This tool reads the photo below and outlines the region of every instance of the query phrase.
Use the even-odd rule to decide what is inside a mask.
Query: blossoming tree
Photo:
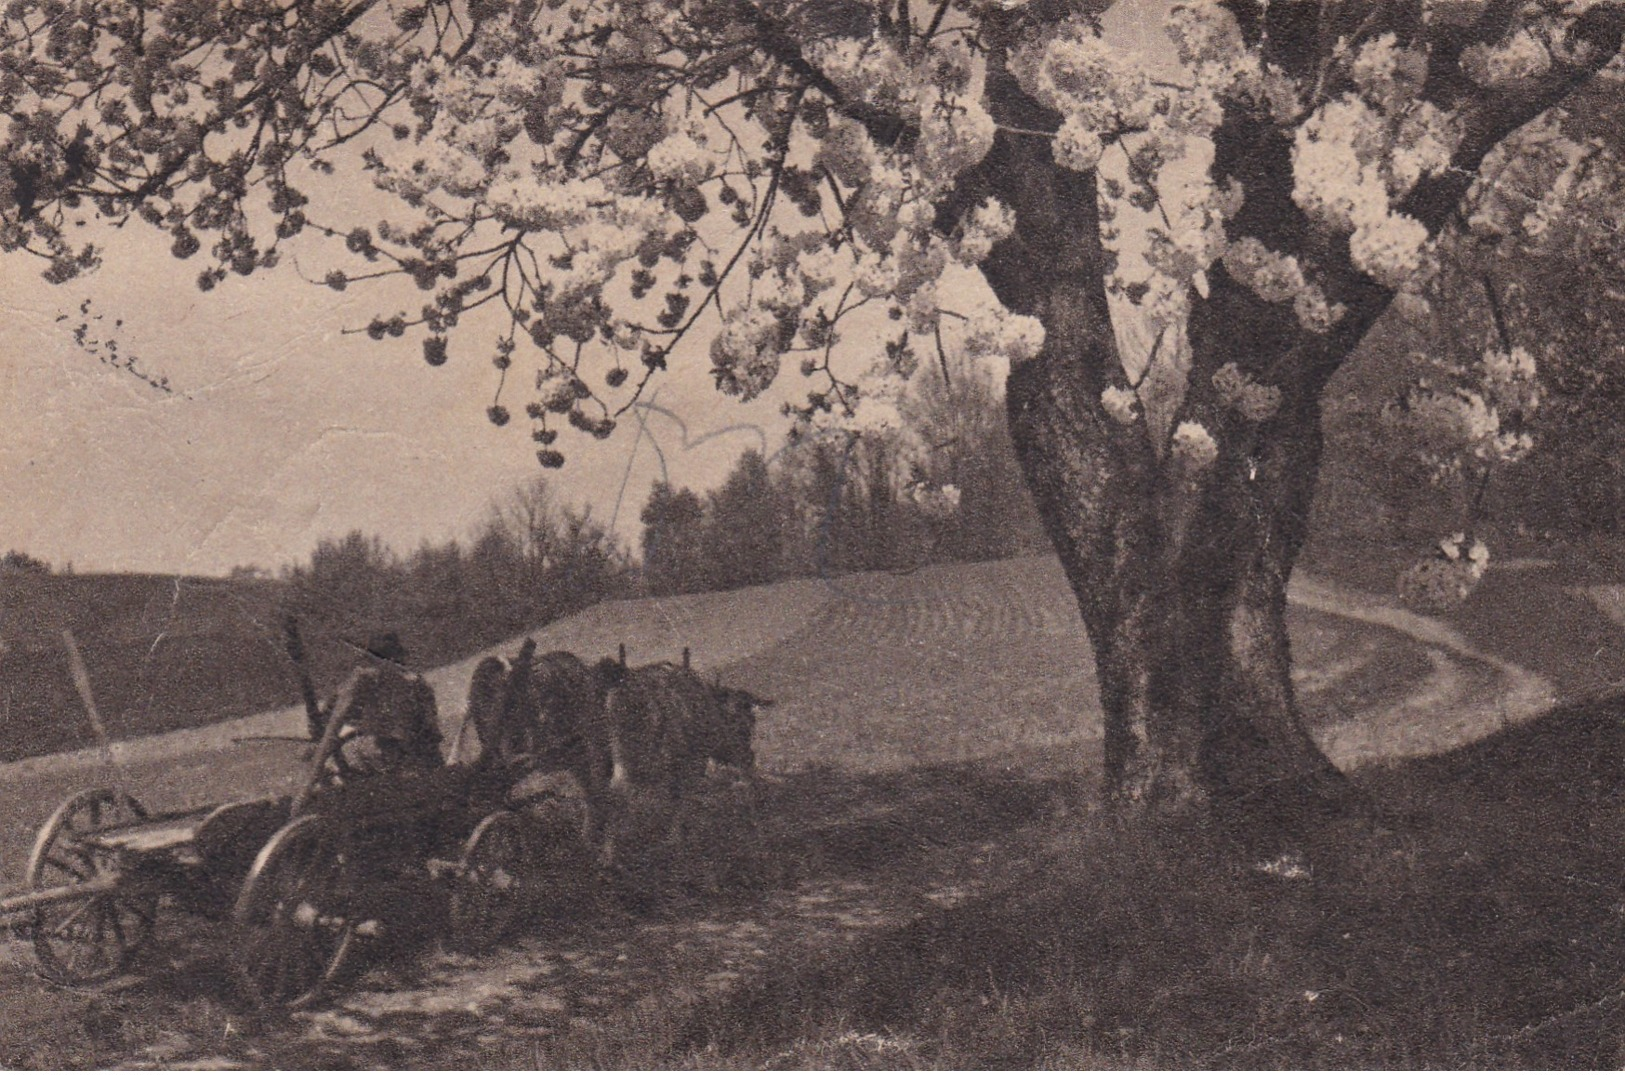
[[[1625,4],[1574,0],[1235,0],[1146,9],[1166,24],[1178,74],[1162,78],[1102,36],[1104,0],[9,0],[0,34],[5,166],[0,166],[0,246],[41,256],[49,278],[66,281],[98,260],[72,240],[77,217],[138,218],[168,233],[176,257],[206,256],[199,286],[272,266],[302,231],[341,236],[354,262],[327,275],[332,288],[399,273],[424,291],[420,310],[382,313],[367,330],[378,339],[416,334],[430,364],[489,347],[497,393],[488,417],[503,425],[518,391],[544,466],[561,465],[560,425],[600,437],[691,339],[704,338],[719,389],[749,399],[792,366],[812,382],[797,415],[809,425],[863,415],[939,348],[1009,361],[1008,419],[1024,472],[1082,610],[1097,659],[1111,793],[1141,804],[1341,796],[1343,782],[1306,733],[1295,710],[1283,616],[1287,581],[1302,542],[1320,454],[1318,400],[1329,379],[1396,295],[1419,291],[1446,229],[1503,227],[1490,161],[1558,152],[1517,132],[1617,70]],[[354,167],[394,198],[391,219],[369,229],[320,219],[309,175]],[[1490,454],[1523,450],[1484,393],[1438,405]],[[1133,314],[1149,324],[1155,347],[1120,348],[1112,320]],[[887,336],[866,370],[841,360],[879,324]],[[1517,381],[1529,356],[1489,343],[1496,368]]]

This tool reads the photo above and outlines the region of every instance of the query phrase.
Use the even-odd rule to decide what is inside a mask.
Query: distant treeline
[[[358,532],[319,542],[308,561],[274,573],[243,566],[224,578],[54,572],[47,561],[14,550],[0,558],[0,761],[92,745],[92,731],[69,673],[62,632],[72,630],[83,653],[101,716],[114,739],[208,724],[298,702],[299,690],[282,625],[289,612],[300,622],[308,668],[320,694],[327,695],[355,663],[358,649],[379,629],[396,630],[409,648],[411,664],[425,668],[451,662],[602,600],[636,594],[636,566],[585,510],[557,503],[541,477],[499,502],[470,541],[427,544],[408,556],[397,555],[379,539]]]
[[[538,477],[497,504],[471,540],[424,545],[409,555],[399,556],[379,539],[355,530],[343,538],[319,541],[308,562],[284,569],[286,604],[312,641],[311,660],[317,683],[332,683],[355,661],[356,651],[379,628],[397,631],[408,648],[412,665],[430,667],[456,660],[604,600],[632,596],[638,592],[638,573],[628,554],[586,509],[563,504],[553,494],[545,478]]]
[[[896,428],[857,436],[829,435],[796,441],[767,461],[759,451],[745,451],[720,487],[705,495],[657,481],[642,512],[642,586],[650,595],[722,590],[792,578],[917,567],[929,563],[996,559],[1049,548],[1019,472],[1005,424],[1002,396],[986,371],[963,366],[922,373],[900,407]]]
[[[719,488],[704,495],[657,481],[644,505],[641,564],[585,509],[563,503],[541,476],[501,500],[470,541],[426,544],[406,557],[359,531],[320,542],[307,562],[282,570],[289,605],[314,638],[312,661],[319,684],[335,681],[371,632],[385,626],[400,632],[415,665],[431,666],[463,657],[601,601],[625,597],[728,589],[785,579],[1008,557],[1048,547],[1015,464],[1005,425],[1001,395],[985,372],[965,368],[924,375],[900,405],[897,428],[856,437],[834,436],[795,442],[768,460],[758,451],[745,451]]]

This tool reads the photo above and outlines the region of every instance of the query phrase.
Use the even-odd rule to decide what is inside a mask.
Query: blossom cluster
[[[1432,555],[1421,558],[1401,573],[1399,588],[1402,599],[1412,607],[1425,612],[1444,612],[1458,605],[1470,595],[1482,579],[1489,565],[1490,551],[1481,539],[1470,539],[1465,532],[1458,532],[1439,541]]]
[[[1230,276],[1269,303],[1291,303],[1301,326],[1320,335],[1327,332],[1347,313],[1343,304],[1330,302],[1320,287],[1307,279],[1297,258],[1271,251],[1259,240],[1249,236],[1231,243],[1225,252],[1223,262]]]
[[[1542,400],[1534,355],[1524,347],[1503,348],[1492,345],[1474,363],[1458,363],[1436,358],[1430,363],[1445,374],[1445,383],[1436,384],[1431,378],[1422,378],[1407,394],[1403,408],[1393,413],[1420,439],[1423,458],[1432,465],[1437,480],[1462,473],[1468,463],[1476,468],[1515,463],[1528,456],[1535,444],[1528,427]]]
[[[1429,556],[1416,561],[1401,573],[1398,583],[1399,594],[1405,604],[1418,611],[1429,613],[1446,612],[1459,605],[1471,595],[1479,580],[1470,562],[1462,560],[1453,561],[1440,556]]]
[[[1028,361],[1037,356],[1043,345],[1045,337],[1044,327],[1037,318],[1013,313],[997,303],[971,314],[961,339],[966,356],[973,359],[996,357],[1003,358],[1013,365]]]
[[[1445,114],[1425,104],[1415,105],[1394,123],[1356,94],[1345,94],[1322,105],[1295,133],[1293,149],[1294,201],[1314,219],[1331,228],[1350,232],[1350,253],[1354,266],[1387,288],[1398,289],[1423,268],[1430,237],[1422,224],[1393,207],[1422,176],[1437,173],[1447,166],[1460,134]]]
[[[1495,88],[1543,74],[1551,68],[1552,56],[1546,45],[1527,27],[1516,27],[1499,42],[1490,44],[1476,43],[1462,51],[1461,67],[1475,82],[1486,87]]]
[[[1125,426],[1131,425],[1139,418],[1139,402],[1137,393],[1132,389],[1109,384],[1101,393],[1101,403],[1103,408],[1114,421]]]
[[[1501,411],[1489,401],[1481,391],[1472,388],[1458,387],[1452,390],[1417,389],[1412,393],[1409,402],[1409,417],[1428,432],[1448,443],[1463,445],[1469,454],[1484,462],[1517,462],[1533,449],[1533,438],[1525,431],[1503,429]],[[1447,457],[1442,461],[1442,469],[1454,469]]]
[[[919,125],[909,164],[925,193],[944,191],[960,173],[982,161],[992,146],[996,126],[983,101],[979,67],[969,47],[956,35],[949,35],[911,54],[898,49],[892,41],[878,35],[865,39],[826,37],[809,43],[808,60],[834,84],[846,100],[862,102]],[[820,154],[840,181],[858,186],[865,181],[877,155],[859,125],[846,118],[833,123]]]
[[[1278,387],[1261,384],[1254,380],[1233,361],[1224,365],[1211,377],[1216,397],[1221,405],[1235,411],[1249,422],[1261,423],[1273,416],[1280,407],[1281,391]]]
[[[781,353],[779,319],[762,306],[747,306],[730,311],[725,317],[722,328],[712,340],[710,352],[714,376],[721,391],[747,400],[754,398],[769,386],[778,373]]]
[[[962,222],[959,235],[954,247],[954,256],[963,265],[977,265],[991,253],[993,246],[1015,232],[1015,215],[996,199],[990,197],[966,216]]]
[[[1180,62],[1194,73],[1199,83],[1220,92],[1231,89],[1239,81],[1256,78],[1260,72],[1257,57],[1247,48],[1234,15],[1225,7],[1211,0],[1197,3],[1184,3],[1173,6],[1164,25],[1164,32],[1173,44]]]
[[[1199,472],[1212,465],[1219,455],[1219,447],[1213,436],[1202,423],[1190,419],[1179,423],[1173,433],[1171,441],[1171,453],[1174,460],[1190,471]]]
[[[1060,113],[1064,124],[1072,123],[1074,131],[1087,131],[1103,137],[1124,126],[1142,126],[1149,122],[1154,95],[1143,67],[1106,42],[1097,27],[1085,19],[1074,19],[1041,36],[1035,37],[1010,57],[1010,69],[1022,86],[1040,102]]]
[[[696,122],[685,122],[647,150],[644,162],[652,175],[658,179],[672,180],[694,186],[707,179],[716,169],[718,154],[710,145],[710,138],[703,124]]]
[[[961,502],[961,490],[954,484],[933,485],[923,480],[918,480],[907,484],[905,492],[909,499],[928,514],[940,518],[950,517],[957,511]]]

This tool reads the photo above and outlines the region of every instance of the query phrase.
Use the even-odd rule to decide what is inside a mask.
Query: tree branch
[[[1438,233],[1477,178],[1481,162],[1506,136],[1558,104],[1589,82],[1618,54],[1625,39],[1625,3],[1598,4],[1577,18],[1567,34],[1566,51],[1577,59],[1565,62],[1554,56],[1550,70],[1512,89],[1478,95],[1464,111],[1465,134],[1446,173],[1422,179],[1398,208],[1423,223],[1432,235]]]

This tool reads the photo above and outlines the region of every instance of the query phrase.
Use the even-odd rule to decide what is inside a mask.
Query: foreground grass
[[[641,1027],[671,1051],[581,1055],[579,1061],[739,1067],[1336,1067],[1610,1068],[1620,1063],[1620,1011],[1625,1005],[1625,913],[1617,864],[1625,847],[1625,707],[1618,700],[1567,710],[1445,757],[1369,773],[1361,783],[1383,805],[1379,820],[1330,827],[1305,848],[1309,878],[1289,879],[1262,871],[1222,835],[1179,826],[1125,829],[1098,817],[1030,831],[1026,859],[1003,889],[768,980],[666,1031]]]
[[[374,1045],[319,1045],[292,1026],[219,1003],[225,983],[206,979],[220,955],[207,953],[143,988],[101,998],[41,997],[39,1033],[8,1029],[0,1061],[8,1066],[128,1066],[134,1054],[159,1059],[171,1034],[190,1040],[189,1049],[257,1067],[820,1068],[1600,1068],[1619,1064],[1625,991],[1625,911],[1618,866],[1625,845],[1625,698],[1570,707],[1445,756],[1364,771],[1357,782],[1376,805],[1374,816],[1321,826],[1300,846],[1302,877],[1256,869],[1268,853],[1198,823],[1127,826],[1085,806],[1078,787],[971,767],[856,779],[814,775],[788,785],[769,815],[767,859],[793,871],[731,901],[591,923],[561,944],[609,951],[605,968],[675,960],[653,992],[627,982],[612,1005],[548,1013],[545,1035],[520,1035],[513,1017],[448,1007],[396,1015]],[[895,907],[957,855],[969,880],[972,849],[996,841],[997,859],[962,903],[903,914],[884,927],[849,934],[810,933],[770,912],[805,880],[890,879],[877,903]],[[726,990],[701,989],[676,950],[690,919],[765,923],[769,958]],[[613,962],[630,940],[630,961]]]

